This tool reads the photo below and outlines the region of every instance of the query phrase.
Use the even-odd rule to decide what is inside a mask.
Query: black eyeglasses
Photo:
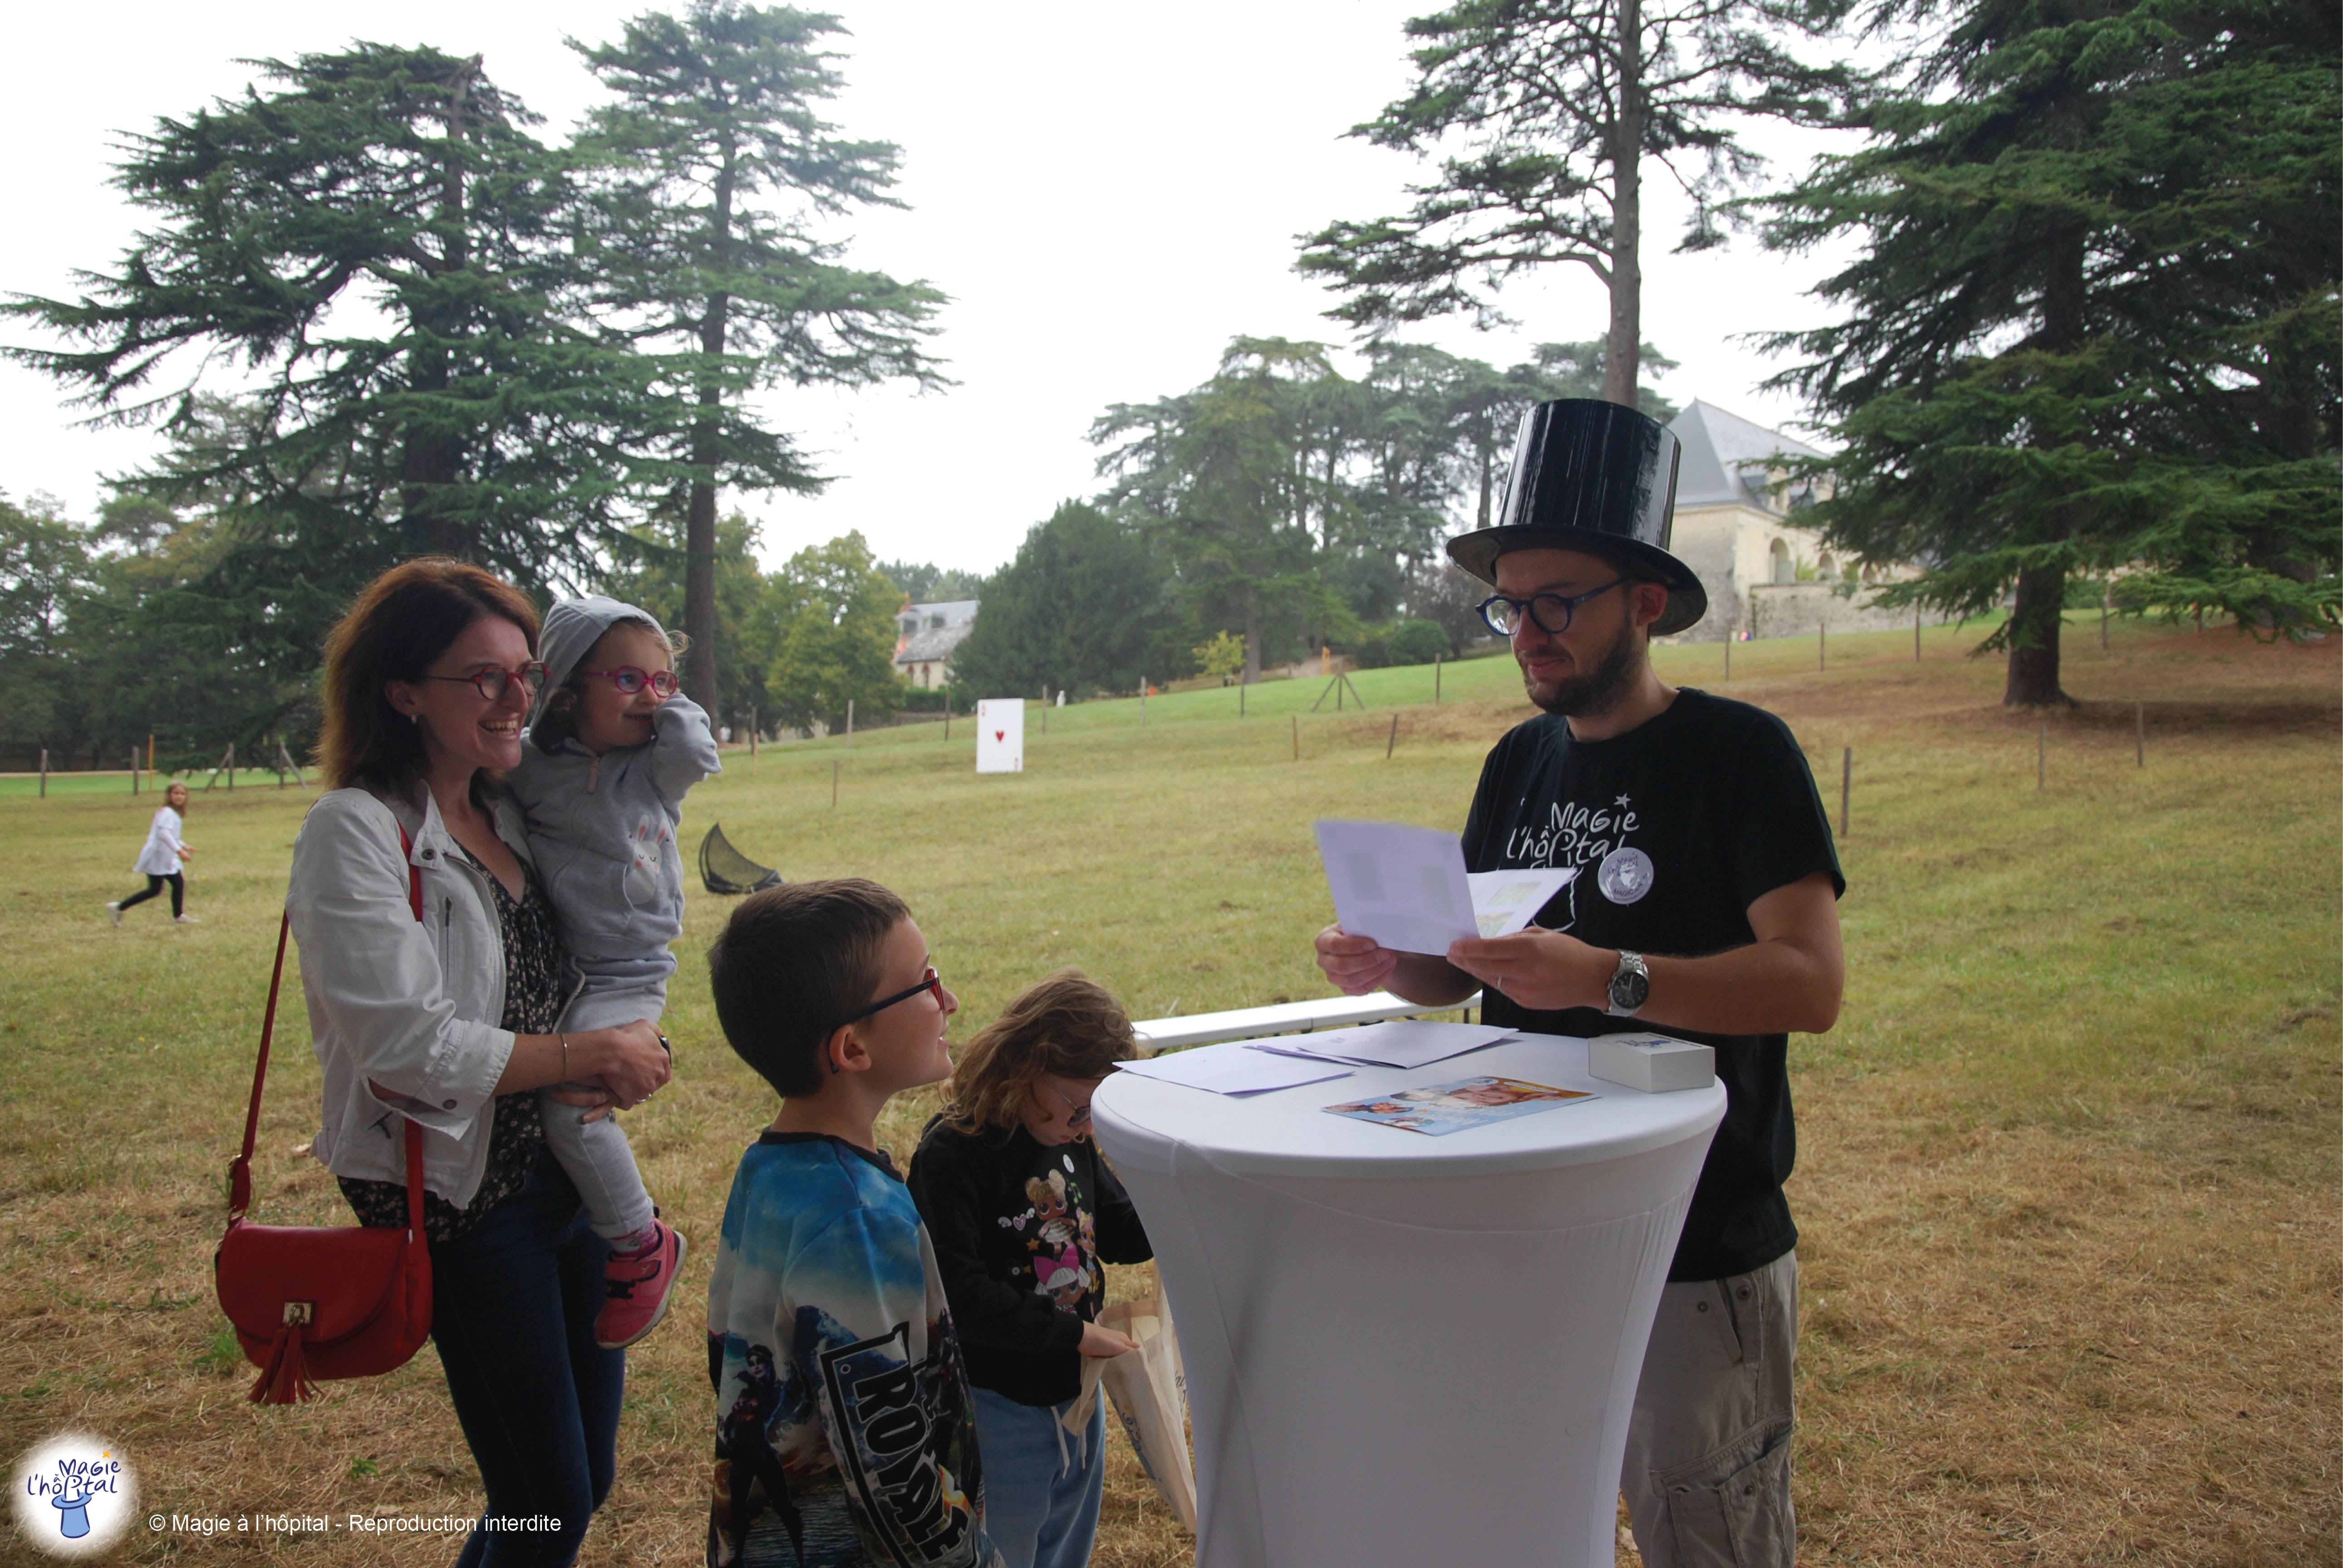
[[[547,668],[542,662],[531,661],[514,670],[491,666],[467,676],[425,676],[428,679],[458,682],[472,685],[486,701],[495,702],[504,696],[511,682],[518,680],[531,698],[540,691],[547,678]]]
[[[1499,635],[1512,637],[1525,617],[1547,635],[1560,636],[1569,628],[1576,608],[1611,589],[1635,579],[1622,578],[1572,598],[1551,593],[1537,594],[1527,599],[1515,599],[1501,595],[1491,596],[1477,607],[1485,623]]]
[[[867,1018],[923,992],[931,992],[940,1010],[946,1006],[944,992],[938,971],[932,965],[925,970],[922,980],[912,987],[880,1000],[840,1022],[836,1028],[841,1028]],[[834,1074],[840,1071],[834,1053],[830,1059],[830,1070]]]

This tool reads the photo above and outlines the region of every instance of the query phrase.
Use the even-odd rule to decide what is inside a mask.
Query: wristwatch
[[[1608,983],[1606,1013],[1624,1017],[1634,1015],[1647,1002],[1650,988],[1648,967],[1643,955],[1622,949],[1619,953],[1617,966]]]

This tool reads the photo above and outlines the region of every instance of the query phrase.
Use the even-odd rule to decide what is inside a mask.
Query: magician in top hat
[[[1633,408],[1567,399],[1537,406],[1524,417],[1500,523],[1449,542],[1454,562],[1494,590],[1481,606],[1489,626],[1507,637],[1537,713],[1498,739],[1482,770],[1461,839],[1467,870],[1573,867],[1578,873],[1530,928],[1505,937],[1459,940],[1440,954],[1398,952],[1331,925],[1314,941],[1319,967],[1346,994],[1386,989],[1426,1010],[1456,1006],[1479,990],[1484,1022],[1527,1035],[1591,1038],[1627,1028],[1711,1045],[1725,1104],[1684,1217],[1644,1355],[1620,1477],[1637,1543],[1654,1568],[1788,1568],[1795,1551],[1790,1490],[1797,1238],[1785,1189],[1796,1152],[1786,1058],[1790,1032],[1825,1032],[1838,1015],[1845,973],[1835,899],[1845,890],[1825,809],[1803,750],[1785,722],[1762,709],[1662,681],[1650,658],[1650,638],[1694,626],[1707,608],[1702,583],[1669,549],[1679,443],[1668,430]]]

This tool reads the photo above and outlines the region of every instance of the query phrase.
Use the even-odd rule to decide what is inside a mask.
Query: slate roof
[[[917,629],[899,635],[899,647],[893,661],[900,665],[931,660],[948,660],[957,647],[972,630],[980,601],[963,600],[912,604],[897,615],[899,628],[904,619],[915,620]],[[929,624],[940,617],[943,623],[940,627]]]
[[[1765,471],[1770,459],[1781,457],[1817,457],[1825,455],[1800,441],[1695,399],[1668,425],[1682,443],[1676,497],[1677,508],[1739,504],[1778,514],[1781,509],[1766,493]]]

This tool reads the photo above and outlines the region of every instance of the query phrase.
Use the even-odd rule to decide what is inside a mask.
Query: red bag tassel
[[[290,1404],[303,1401],[314,1392],[308,1379],[302,1348],[303,1337],[297,1326],[287,1325],[276,1335],[268,1361],[248,1395],[249,1402],[272,1404]]]

